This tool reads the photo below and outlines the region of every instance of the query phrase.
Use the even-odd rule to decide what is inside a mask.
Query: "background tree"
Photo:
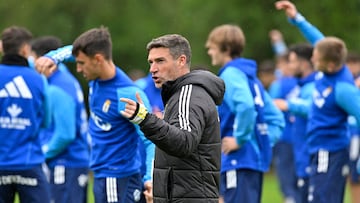
[[[293,26],[288,23],[283,12],[277,11],[274,6],[274,1],[254,0],[250,1],[240,0],[209,0],[205,1],[183,0],[104,0],[100,1],[88,0],[73,0],[69,1],[57,0],[48,1],[36,0],[6,0],[0,6],[0,29],[13,25],[27,26],[36,36],[47,35],[55,35],[61,38],[64,44],[71,44],[75,38],[85,30],[103,25],[109,28],[113,38],[114,61],[127,72],[133,69],[141,69],[148,73],[147,54],[145,47],[147,42],[157,36],[169,33],[179,33],[188,38],[192,46],[193,52],[193,65],[209,66],[210,70],[215,70],[210,65],[210,60],[206,53],[204,45],[209,31],[215,26],[225,23],[237,24],[244,30],[247,40],[244,56],[252,58],[260,62],[273,56],[268,36],[268,32],[272,29],[279,29],[283,34],[288,44],[305,41],[303,37]],[[300,12],[326,35],[332,35],[344,39],[350,50],[360,51],[360,0],[335,1],[320,0],[316,1],[295,1]],[[79,77],[83,84],[86,83]]]

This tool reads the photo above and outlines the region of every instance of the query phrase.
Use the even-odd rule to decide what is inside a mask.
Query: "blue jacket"
[[[272,154],[271,147],[280,136],[285,124],[284,118],[282,112],[274,106],[272,100],[256,76],[256,70],[257,66],[255,61],[243,58],[238,58],[228,63],[219,71],[219,75],[225,82],[226,89],[223,103],[218,107],[221,126],[221,134],[222,138],[226,136],[234,136],[239,144],[240,149],[229,153],[228,155],[222,154],[222,172],[235,169],[245,168],[264,172],[269,169]]]
[[[315,81],[315,90],[313,100],[312,108],[309,115],[308,134],[308,140],[309,150],[311,154],[323,149],[330,151],[335,151],[347,148],[349,144],[349,138],[347,135],[347,118],[349,114],[354,116],[358,122],[360,119],[360,96],[358,90],[354,85],[353,78],[349,70],[344,65],[341,70],[334,74],[323,74],[322,78]]]
[[[293,94],[297,83],[297,79],[295,77],[281,76],[280,78],[274,81],[271,85],[269,89],[269,94],[272,98],[285,99],[292,97]],[[293,126],[294,120],[294,116],[292,113],[288,112],[283,112],[285,120],[285,126],[282,134],[279,140],[288,143],[292,143],[293,138],[292,133]]]
[[[0,104],[1,108],[0,115],[0,168],[3,170],[26,170],[44,162],[45,158],[41,148],[41,142],[39,132],[41,127],[46,127],[49,125],[51,114],[49,107],[48,87],[46,79],[28,66],[27,60],[19,56],[12,56],[4,55],[0,67],[1,76],[0,79]]]
[[[313,72],[313,73],[304,78],[300,79],[298,83],[296,93],[291,97],[287,99],[288,107],[288,111],[295,116],[295,120],[292,131],[293,138],[293,142],[295,158],[296,172],[298,177],[306,177],[309,175],[306,171],[308,166],[310,162],[310,156],[308,151],[308,147],[306,143],[307,138],[306,134],[306,130],[308,121],[308,116],[310,109],[312,101],[312,93],[314,89],[314,82],[317,72]]]
[[[334,74],[323,74],[323,77],[315,81],[315,90],[312,102],[310,113],[308,118],[309,120],[307,131],[307,142],[309,146],[309,150],[310,154],[316,153],[318,150],[323,149],[330,151],[335,151],[347,148],[349,144],[349,138],[347,135],[347,130],[346,125],[348,115],[353,115],[358,122],[359,126],[360,116],[360,96],[358,91],[354,84],[352,76],[345,64],[340,71]],[[311,24],[299,13],[298,13],[294,19],[289,19],[292,24],[296,26],[305,37],[309,41],[314,45],[320,39],[324,38],[324,35],[315,27]]]
[[[52,74],[48,79],[50,86],[57,87],[51,89],[58,89],[52,91],[53,104],[52,107],[54,112],[52,125],[49,128],[42,131],[44,141],[46,148],[46,154],[47,162],[50,167],[54,167],[56,165],[63,165],[67,167],[83,167],[85,168],[89,166],[90,146],[87,137],[87,115],[84,103],[84,98],[82,90],[78,81],[67,69],[64,64],[59,64],[59,69]]]

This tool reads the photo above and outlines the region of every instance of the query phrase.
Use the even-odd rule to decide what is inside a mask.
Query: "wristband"
[[[144,105],[145,104],[139,104],[137,101],[137,107],[135,111],[135,112],[132,117],[129,118],[130,122],[134,123],[135,124],[140,124],[145,118],[148,112],[148,111]]]

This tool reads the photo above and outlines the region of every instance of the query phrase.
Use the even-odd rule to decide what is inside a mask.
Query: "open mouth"
[[[152,77],[153,81],[156,83],[160,82],[159,79],[159,77]]]

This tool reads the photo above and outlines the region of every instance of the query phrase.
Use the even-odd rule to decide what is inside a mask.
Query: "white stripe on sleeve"
[[[191,130],[189,118],[189,111],[190,101],[192,90],[192,85],[186,85],[182,87],[181,92],[179,98],[179,119],[180,129],[183,129],[189,131],[187,132],[191,132]]]

